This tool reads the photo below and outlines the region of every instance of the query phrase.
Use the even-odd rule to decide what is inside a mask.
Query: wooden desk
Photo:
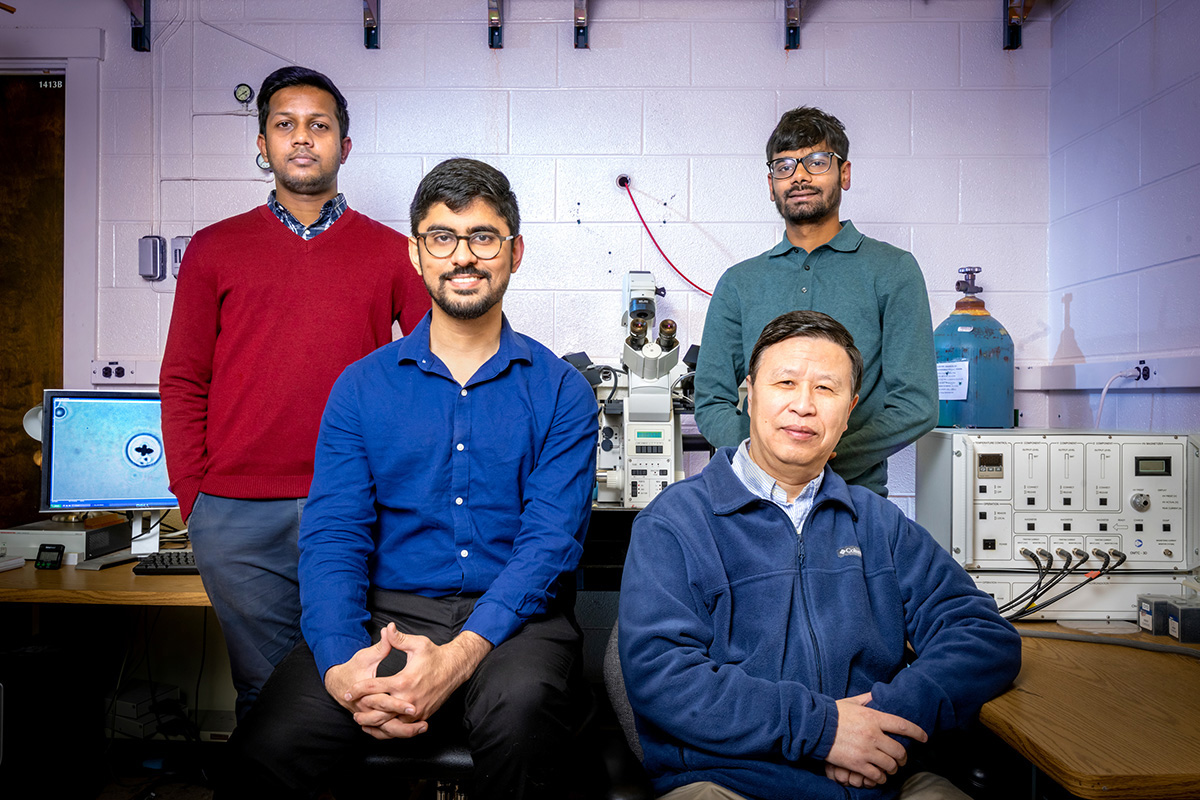
[[[985,725],[1062,787],[1081,798],[1121,800],[1179,800],[1200,798],[1200,660],[1182,655],[1151,652],[1120,646],[1025,637],[1023,641],[1023,667],[1012,689],[984,706],[980,718]],[[1061,633],[1077,633],[1054,623],[1022,623],[1019,628]],[[1139,633],[1116,637],[1165,644],[1179,644],[1173,640]]]
[[[74,566],[66,565],[57,570],[36,570],[30,560],[23,568],[0,572],[0,602],[168,606],[211,606],[199,576],[137,576],[132,573],[133,562],[100,570],[77,570]]]

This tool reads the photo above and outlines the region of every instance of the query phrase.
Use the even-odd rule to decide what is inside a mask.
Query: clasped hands
[[[869,692],[837,701],[839,718],[834,743],[826,759],[825,776],[844,786],[871,788],[883,783],[907,762],[907,750],[889,734],[904,736],[919,742],[927,741],[927,735],[919,726],[904,718],[866,707],[872,695]]]
[[[400,632],[392,622],[381,631],[379,642],[358,651],[348,662],[329,668],[325,676],[325,688],[334,699],[353,714],[354,720],[367,733],[377,739],[410,738],[428,731],[428,718],[438,710],[451,694],[469,678],[492,646],[487,640],[472,632],[464,631],[445,645],[436,645],[427,637]],[[406,666],[395,675],[379,677],[375,674],[380,664],[393,650],[400,650],[408,656]]]

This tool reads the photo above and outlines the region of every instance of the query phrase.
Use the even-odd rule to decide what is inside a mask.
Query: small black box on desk
[[[1200,643],[1200,598],[1183,599],[1179,598],[1168,604],[1168,634],[1182,643]]]

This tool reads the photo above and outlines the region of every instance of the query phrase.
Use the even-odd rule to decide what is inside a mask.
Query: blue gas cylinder
[[[934,334],[939,390],[939,427],[980,428],[1011,428],[1014,424],[1014,344],[1005,327],[988,312],[982,300],[975,296],[983,289],[974,282],[980,267],[965,267],[958,270],[966,278],[956,282],[956,290],[964,293],[951,315],[935,329]]]

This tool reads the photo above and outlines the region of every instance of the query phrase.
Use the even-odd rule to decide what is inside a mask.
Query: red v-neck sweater
[[[331,386],[346,366],[391,341],[391,322],[397,318],[406,335],[430,308],[430,297],[409,259],[407,237],[350,209],[329,228],[308,242],[291,232],[265,205],[198,231],[189,244],[181,267],[160,377],[164,443],[171,485],[186,519],[199,491],[219,496],[255,499],[305,497],[309,490],[319,423]]]

